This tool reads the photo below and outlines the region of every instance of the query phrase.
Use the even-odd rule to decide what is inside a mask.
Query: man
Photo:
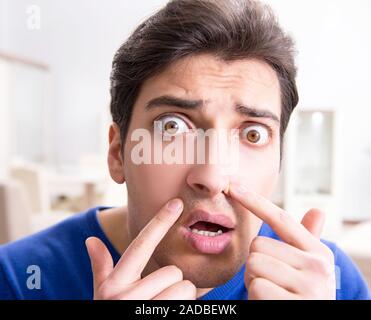
[[[112,179],[119,184],[127,183],[128,205],[124,208],[94,208],[38,234],[0,248],[0,297],[6,299],[315,299],[368,299],[368,288],[359,271],[349,258],[333,244],[319,239],[325,216],[320,210],[311,209],[299,224],[290,215],[267,200],[275,188],[281,165],[283,136],[291,114],[298,102],[296,86],[293,42],[281,29],[270,9],[255,1],[241,0],[174,0],[139,26],[118,51],[114,59],[111,83],[111,110],[113,121],[109,134],[108,165]],[[168,162],[168,158],[187,148],[178,138],[188,138],[188,142],[201,141],[202,134],[198,133],[209,129],[227,132],[225,136],[237,138],[238,150],[231,153],[228,148],[232,140],[216,153],[227,154],[238,163],[228,168],[219,162],[197,161],[187,155],[196,148],[186,149],[187,161]],[[201,156],[209,156],[215,147],[211,138],[201,151]]]

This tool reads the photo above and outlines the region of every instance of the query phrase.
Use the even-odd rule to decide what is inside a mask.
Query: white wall
[[[53,73],[53,119],[54,154],[57,163],[76,163],[81,151],[94,152],[102,150],[100,142],[99,120],[106,110],[109,100],[109,73],[113,54],[120,44],[139,22],[167,1],[163,0],[130,1],[126,0],[66,0],[62,1],[38,0],[0,0],[0,19],[0,49],[44,62],[50,65]],[[371,148],[371,130],[368,122],[371,117],[371,92],[370,88],[371,58],[371,0],[348,1],[344,0],[266,0],[277,12],[281,22],[294,36],[300,53],[298,57],[299,71],[298,82],[300,93],[300,108],[336,108],[342,111],[344,122],[339,138],[343,149],[341,159],[343,168],[341,172],[341,213],[345,216],[371,217],[371,203],[368,199],[371,189],[371,155],[365,152]],[[41,30],[28,30],[26,26],[26,9],[31,3],[41,7]]]
[[[94,153],[102,150],[100,123],[104,113],[108,109],[109,97],[109,78],[112,59],[117,48],[134,28],[139,21],[165,1],[139,1],[135,2],[124,0],[101,1],[97,0],[67,0],[61,1],[39,0],[32,1],[24,0],[0,0],[3,7],[3,14],[7,19],[2,21],[3,26],[0,35],[5,35],[0,38],[0,50],[27,57],[50,65],[52,73],[52,115],[54,143],[54,156],[57,164],[72,164],[77,162],[80,152]],[[27,8],[31,5],[37,5],[41,10],[41,28],[33,30],[27,29]]]
[[[9,164],[9,136],[10,129],[8,120],[9,116],[8,109],[3,106],[9,104],[9,95],[4,93],[8,91],[8,83],[9,67],[7,63],[0,58],[0,180],[4,179],[8,177],[8,172],[7,168]]]
[[[9,116],[6,114],[6,110],[3,106],[7,103],[8,98],[4,93],[6,89],[6,82],[7,72],[5,63],[0,59],[0,180],[4,179],[7,175],[6,167],[8,162],[8,154],[3,150],[8,149],[7,143],[8,139],[7,135],[9,131],[7,127],[6,122],[4,120]],[[4,1],[0,0],[0,44],[4,38],[5,34],[5,22],[6,24],[5,15],[5,8]]]
[[[371,116],[371,18],[371,1],[363,0],[348,1],[344,0],[313,0],[309,1],[281,0],[266,0],[277,12],[281,22],[293,35],[296,40],[299,53],[298,60],[299,70],[298,83],[300,95],[299,108],[336,108],[341,111],[342,129],[339,135],[341,149],[340,206],[341,214],[346,217],[371,217],[371,201],[369,201],[371,188],[371,128],[369,120]]]

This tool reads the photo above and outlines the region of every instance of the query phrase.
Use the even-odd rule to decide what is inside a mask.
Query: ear
[[[121,184],[125,182],[124,169],[124,164],[122,156],[122,146],[121,139],[120,130],[119,126],[115,123],[110,125],[109,134],[109,139],[108,162],[109,170],[111,178],[117,183]]]

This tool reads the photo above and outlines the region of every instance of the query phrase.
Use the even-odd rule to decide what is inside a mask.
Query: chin
[[[183,275],[184,279],[190,280],[197,288],[212,288],[220,286],[227,282],[239,271],[243,264],[239,265],[233,265],[235,266],[229,265],[224,268],[214,268],[211,266],[206,267],[204,266],[194,266],[190,269],[183,270]]]
[[[223,285],[228,281],[240,270],[244,263],[245,258],[241,256],[233,256],[229,255],[224,257],[220,256],[219,259],[209,259],[211,258],[215,258],[215,256],[201,255],[196,256],[190,255],[186,255],[181,258],[179,256],[173,255],[167,256],[157,255],[156,260],[161,267],[168,265],[175,265],[183,271],[183,280],[189,280],[198,288],[211,288]]]

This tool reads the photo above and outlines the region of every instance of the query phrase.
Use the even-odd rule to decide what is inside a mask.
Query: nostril
[[[205,188],[205,186],[201,184],[195,183],[194,186],[195,187],[200,190],[203,191],[207,191],[208,190],[206,186]]]

